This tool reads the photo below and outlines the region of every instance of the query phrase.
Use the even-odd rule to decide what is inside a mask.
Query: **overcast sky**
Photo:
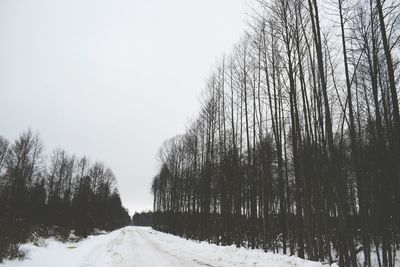
[[[149,187],[158,167],[157,152],[164,140],[184,132],[189,119],[195,116],[199,108],[199,97],[215,61],[232,48],[242,35],[245,28],[247,7],[246,0],[33,0],[0,0],[0,134],[12,141],[26,128],[38,131],[48,153],[58,146],[78,156],[88,155],[91,160],[101,160],[115,172],[124,204],[131,211],[149,209],[153,206]]]

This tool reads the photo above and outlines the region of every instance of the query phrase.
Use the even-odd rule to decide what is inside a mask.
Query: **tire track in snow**
[[[132,261],[129,261],[131,265],[129,266],[141,266],[145,267],[150,266],[158,267],[177,266],[175,267],[184,266],[189,266],[197,267],[202,265],[189,261],[185,260],[177,255],[173,254],[168,251],[163,249],[158,243],[148,238],[148,232],[141,228],[136,227],[134,228],[126,228],[126,237],[123,241],[128,243],[122,247],[127,247],[131,248],[131,256]],[[119,265],[114,267],[120,267]]]
[[[155,239],[151,238],[151,232],[142,228],[137,228],[135,229],[144,241],[145,239],[155,250],[175,258],[179,260],[182,264],[177,266],[200,266],[215,267],[219,267],[205,262],[205,259],[200,260],[198,257],[192,257],[195,255],[178,255],[173,252],[180,252],[175,250],[173,251],[164,249],[157,239]],[[193,258],[190,262],[189,260],[184,261],[183,258],[189,259]],[[176,266],[174,265],[168,265],[171,266]]]

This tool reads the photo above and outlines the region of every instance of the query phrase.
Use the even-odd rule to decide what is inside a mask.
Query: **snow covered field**
[[[187,267],[196,266],[226,267],[235,266],[266,266],[271,267],[304,266],[308,267],[327,266],[320,263],[308,261],[292,256],[292,257],[269,253],[258,250],[239,249],[234,246],[224,247],[206,243],[192,241],[156,231],[150,228],[129,226],[104,235],[91,236],[84,240],[77,243],[62,243],[52,240],[47,240],[47,247],[38,247],[32,244],[26,244],[21,247],[28,253],[29,258],[23,261],[6,261],[1,267],[75,267],[93,266],[100,267],[104,266],[127,267],[145,267],[149,266],[160,267],[169,266],[178,267],[183,266]]]

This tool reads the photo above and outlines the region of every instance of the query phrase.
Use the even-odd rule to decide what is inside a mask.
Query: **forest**
[[[141,212],[135,212],[133,216],[132,217],[132,225],[139,226],[153,226],[153,212],[151,211],[143,211]]]
[[[19,257],[21,252],[19,248],[20,244],[32,239],[38,235],[45,237],[58,235],[67,238],[72,229],[77,237],[85,237],[96,229],[109,231],[129,224],[130,220],[128,212],[122,205],[118,191],[116,178],[111,169],[107,167],[101,162],[91,163],[87,157],[78,158],[62,149],[56,149],[49,155],[44,155],[44,147],[38,135],[29,130],[25,131],[12,143],[0,136],[0,259]]]
[[[159,230],[217,244],[243,246],[292,255],[323,262],[337,263],[341,266],[371,266],[371,257],[377,257],[380,266],[395,266],[396,252],[400,245],[400,121],[398,97],[400,78],[400,2],[392,0],[338,0],[328,1],[306,0],[255,0],[251,9],[247,31],[233,49],[218,60],[201,95],[201,110],[184,133],[165,141],[159,152],[160,168],[152,183],[154,199],[154,227]]]

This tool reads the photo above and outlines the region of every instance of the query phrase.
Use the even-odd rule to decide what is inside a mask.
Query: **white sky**
[[[195,116],[199,108],[198,98],[214,63],[225,52],[229,52],[242,35],[245,28],[247,7],[246,0],[46,0],[0,0],[0,134],[11,141],[29,127],[39,132],[48,154],[56,147],[61,147],[80,156],[87,155],[93,160],[101,160],[115,171],[124,204],[131,212],[152,207],[151,182],[157,171],[157,151],[165,139],[184,132],[188,119]]]

